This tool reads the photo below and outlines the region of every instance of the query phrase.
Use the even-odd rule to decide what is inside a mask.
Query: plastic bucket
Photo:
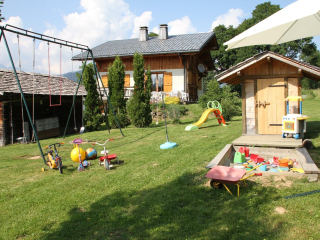
[[[259,167],[261,171],[267,171],[267,165],[263,165],[265,164],[262,165]]]
[[[279,166],[282,167],[288,167],[288,159],[280,159],[279,162]]]

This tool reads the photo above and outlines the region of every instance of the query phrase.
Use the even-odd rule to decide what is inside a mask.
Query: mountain
[[[7,68],[5,65],[1,64],[0,65],[0,69],[12,69],[12,67]]]
[[[69,73],[62,74],[62,76],[70,79],[76,82],[77,82],[77,79],[76,74],[78,72],[68,72]],[[81,71],[77,71],[79,72],[78,73],[81,73]]]

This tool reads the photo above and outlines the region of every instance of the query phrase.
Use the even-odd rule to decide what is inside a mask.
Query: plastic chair
[[[189,94],[183,91],[179,91],[178,94],[178,96],[182,102],[189,101]]]
[[[173,90],[169,92],[169,96],[172,97],[178,97],[178,95],[179,91],[175,89],[171,89]]]

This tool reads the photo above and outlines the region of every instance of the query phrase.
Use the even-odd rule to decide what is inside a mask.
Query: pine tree
[[[109,72],[108,77],[109,99],[112,105],[115,114],[120,125],[120,127],[126,127],[129,123],[127,116],[126,105],[126,101],[124,97],[124,90],[125,68],[120,58],[117,56],[114,61],[112,65],[109,66],[108,71]],[[109,125],[114,128],[117,127],[117,123],[113,113],[111,107],[109,107]]]
[[[152,121],[151,114],[150,102],[151,90],[151,73],[149,69],[149,71],[146,83],[145,82],[145,77],[144,60],[142,55],[135,53],[133,62],[134,70],[134,91],[132,99],[130,99],[127,106],[128,110],[129,117],[133,125],[137,127],[145,127],[150,125]]]
[[[83,117],[86,130],[92,131],[100,129],[101,125],[103,121],[103,117],[101,113],[101,109],[102,103],[99,97],[96,84],[94,68],[92,62],[84,67],[82,80],[84,85],[87,92],[87,95],[84,102],[85,108]]]

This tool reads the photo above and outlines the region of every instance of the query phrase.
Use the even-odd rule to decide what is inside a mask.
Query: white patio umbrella
[[[223,44],[228,46],[227,50],[246,46],[257,45],[270,44],[274,45],[298,39],[320,35],[320,0],[298,0],[265,19],[232,39]]]

